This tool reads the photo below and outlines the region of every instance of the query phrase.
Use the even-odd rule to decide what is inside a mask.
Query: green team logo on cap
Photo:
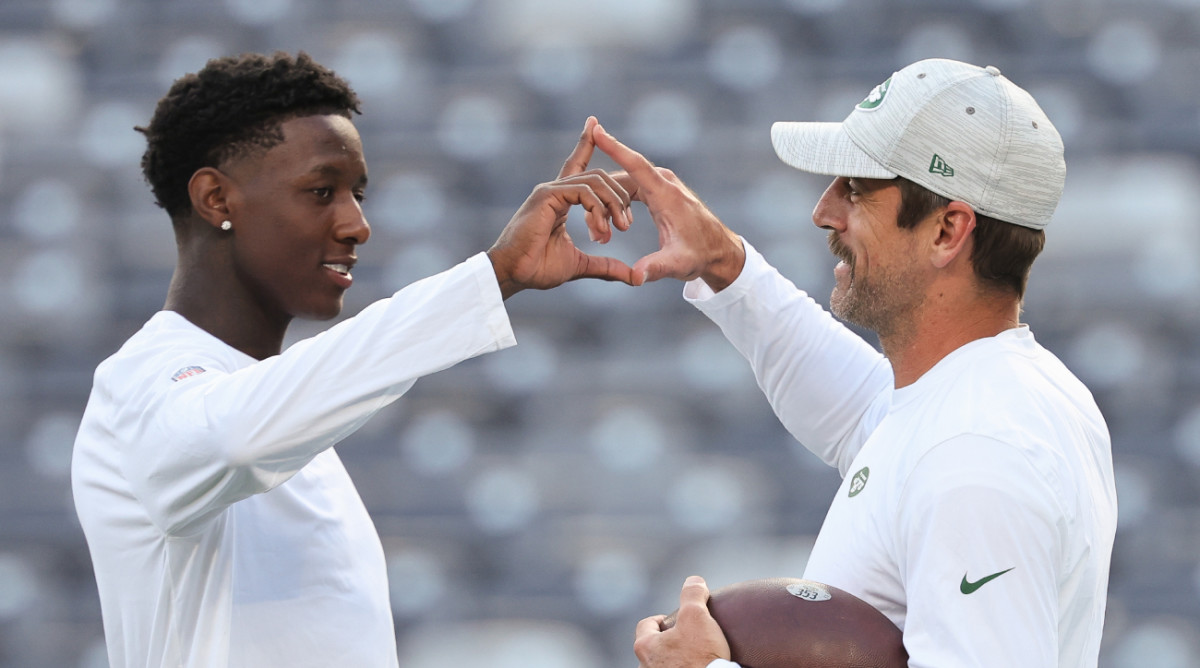
[[[856,497],[865,487],[869,476],[869,467],[864,467],[853,475],[849,488],[848,497]]]
[[[950,177],[954,176],[954,169],[950,166],[938,155],[934,153],[929,168],[929,173],[939,174],[944,177]]]
[[[891,76],[889,78],[874,88],[863,101],[856,106],[860,109],[873,109],[877,107],[883,102],[891,83]]]

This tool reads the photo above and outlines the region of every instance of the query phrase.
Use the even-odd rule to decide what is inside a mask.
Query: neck
[[[282,348],[284,336],[291,319],[289,315],[269,312],[253,301],[245,291],[237,288],[233,270],[223,253],[209,249],[194,248],[190,251],[180,246],[178,263],[169,287],[164,309],[178,313],[197,326],[234,348],[256,359],[263,359],[278,354]]]
[[[1014,297],[976,294],[966,299],[948,299],[943,295],[927,300],[904,324],[885,335],[880,335],[881,348],[893,367],[896,389],[912,384],[950,353],[973,341],[998,335],[1002,332],[1019,326],[1020,302]]]

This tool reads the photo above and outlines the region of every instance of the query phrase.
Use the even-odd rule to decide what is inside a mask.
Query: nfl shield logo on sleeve
[[[198,366],[188,366],[178,370],[171,376],[171,380],[177,382],[184,379],[199,375],[206,372],[205,368]]]

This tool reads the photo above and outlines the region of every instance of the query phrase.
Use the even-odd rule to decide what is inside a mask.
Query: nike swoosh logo
[[[960,585],[960,590],[962,594],[967,595],[972,594],[985,584],[1014,569],[1010,568],[984,577],[974,582],[969,582],[965,573]]]

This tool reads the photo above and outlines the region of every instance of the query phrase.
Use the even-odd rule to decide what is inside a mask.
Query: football
[[[746,668],[906,668],[908,657],[902,642],[902,633],[886,616],[861,599],[836,587],[798,578],[770,578],[740,582],[714,590],[709,601],[709,609],[723,631],[731,649],[732,659]],[[664,630],[674,625],[674,612],[662,624]]]

